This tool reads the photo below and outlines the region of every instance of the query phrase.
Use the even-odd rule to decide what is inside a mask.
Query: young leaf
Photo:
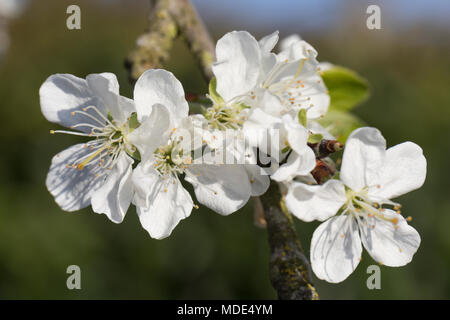
[[[307,114],[306,109],[300,109],[298,113],[298,120],[301,125],[305,127],[307,126]]]
[[[215,103],[223,103],[224,101],[222,97],[218,94],[216,90],[217,82],[215,77],[213,78],[212,78],[209,84],[209,94]]]
[[[356,73],[348,69],[341,67],[334,67],[324,71],[323,70],[322,77],[330,95],[330,110],[342,111],[346,111],[350,110],[365,100],[369,94],[368,82]]]
[[[323,127],[327,128],[330,133],[337,138],[338,141],[344,143],[351,132],[356,129],[365,125],[364,122],[357,117],[347,112],[343,112],[334,110],[330,110],[326,115],[326,116],[318,121]]]
[[[323,135],[321,134],[311,134],[308,139],[308,143],[310,143],[314,144],[318,143],[323,139]]]

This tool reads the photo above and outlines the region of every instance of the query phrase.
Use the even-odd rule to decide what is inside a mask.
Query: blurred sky
[[[293,21],[299,21],[305,29],[318,31],[325,30],[342,22],[342,18],[347,16],[349,10],[361,15],[361,24],[365,27],[365,10],[369,4],[379,5],[382,13],[382,24],[384,16],[387,20],[386,23],[392,26],[400,27],[414,23],[425,23],[442,27],[450,27],[450,0],[435,0],[421,1],[399,0],[370,1],[364,0],[252,0],[241,1],[237,0],[220,1],[215,0],[192,0],[207,23],[225,19],[239,27],[268,28],[278,25],[280,29],[288,29]]]

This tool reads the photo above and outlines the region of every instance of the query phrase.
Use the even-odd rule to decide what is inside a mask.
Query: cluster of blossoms
[[[284,192],[284,201],[288,210],[302,221],[324,221],[313,234],[311,248],[312,269],[319,278],[332,282],[340,282],[350,275],[361,259],[362,244],[375,260],[389,266],[401,266],[410,262],[420,243],[420,237],[399,212],[400,205],[391,199],[418,188],[424,183],[426,172],[426,161],[419,146],[409,141],[386,150],[386,141],[377,129],[366,127],[355,130],[347,140],[340,171],[325,182],[316,180],[312,174],[318,162],[313,145],[334,137],[316,121],[327,113],[330,102],[328,91],[322,79],[316,49],[295,35],[282,40],[279,53],[272,52],[278,41],[277,31],[257,41],[248,31],[229,32],[219,40],[216,47],[217,60],[213,66],[214,78],[211,82],[208,97],[211,101],[202,114],[189,115],[189,107],[182,85],[170,72],[163,70],[148,70],[136,82],[133,100],[120,96],[117,78],[112,73],[92,74],[83,79],[67,74],[57,74],[49,77],[40,88],[41,110],[47,119],[73,130],[55,130],[50,133],[65,133],[92,138],[87,142],[78,144],[59,153],[53,158],[46,184],[59,206],[65,211],[75,211],[91,205],[94,212],[102,213],[115,223],[122,222],[130,204],[134,204],[142,225],[154,239],[166,238],[181,220],[189,216],[196,205],[191,196],[181,183],[183,179],[192,184],[197,202],[223,215],[228,215],[242,208],[252,196],[264,195],[272,179]]]

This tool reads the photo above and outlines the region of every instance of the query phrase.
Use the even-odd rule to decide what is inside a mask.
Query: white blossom
[[[147,70],[138,80],[135,87],[134,96],[138,117],[142,125],[132,133],[130,139],[140,152],[141,162],[133,173],[133,181],[135,188],[135,195],[134,200],[141,223],[153,238],[160,239],[169,236],[179,221],[189,216],[194,205],[192,198],[182,185],[179,179],[182,177],[193,185],[195,194],[198,201],[222,215],[228,215],[242,207],[248,200],[251,194],[251,187],[249,181],[242,179],[248,175],[242,166],[234,165],[223,165],[215,163],[205,163],[204,159],[194,159],[192,155],[193,147],[198,146],[195,140],[193,119],[188,117],[188,105],[184,97],[184,91],[181,84],[171,73],[163,70]]]
[[[42,113],[49,121],[74,130],[51,130],[51,133],[61,133],[93,138],[89,142],[77,144],[57,154],[52,160],[46,183],[48,189],[59,206],[66,211],[75,211],[91,205],[94,212],[106,214],[111,221],[118,223],[122,221],[131,202],[133,192],[131,177],[133,159],[128,155],[133,153],[135,149],[128,140],[129,133],[133,130],[128,120],[135,110],[133,101],[129,99],[119,95],[119,86],[115,75],[110,73],[88,75],[85,80],[69,74],[58,74],[50,76],[40,88],[40,100]]]
[[[361,260],[362,244],[374,260],[386,266],[403,266],[411,261],[420,244],[420,237],[417,231],[407,224],[407,220],[400,213],[400,205],[390,200],[421,187],[426,177],[426,160],[419,146],[411,142],[402,143],[386,150],[386,141],[376,128],[363,127],[354,131],[348,138],[343,157],[339,180],[332,179],[321,185],[310,185],[292,182],[285,200],[287,208],[296,216],[305,221],[319,220],[324,222],[314,232],[311,245],[311,261],[313,270],[319,278],[331,282],[341,282],[351,274]]]

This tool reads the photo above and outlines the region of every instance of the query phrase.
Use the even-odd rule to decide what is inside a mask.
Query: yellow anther
[[[84,166],[87,164],[98,155],[103,151],[105,151],[103,150],[109,146],[105,146],[99,149],[85,160],[80,164],[77,165],[78,170],[83,170]],[[108,170],[110,169],[109,167]]]
[[[409,222],[412,221],[412,217],[410,216],[409,216],[405,219]]]
[[[55,131],[54,130],[50,130],[50,134],[55,134]]]

